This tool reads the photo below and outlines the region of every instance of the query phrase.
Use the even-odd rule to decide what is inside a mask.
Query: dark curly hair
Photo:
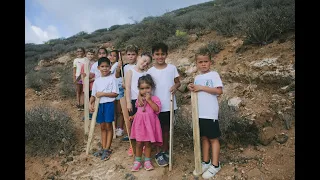
[[[153,79],[150,74],[148,74],[141,76],[138,80],[138,89],[142,83],[145,83],[151,86],[152,89],[155,89],[156,85]]]

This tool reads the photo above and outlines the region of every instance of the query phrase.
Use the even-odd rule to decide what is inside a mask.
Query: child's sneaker
[[[142,168],[141,162],[137,161],[134,161],[134,164],[131,170],[133,172],[140,171],[138,170]]]
[[[167,152],[162,152],[162,155],[164,159],[168,162],[169,162],[169,153]]]
[[[110,159],[111,155],[112,152],[110,150],[104,149],[102,155],[101,156],[101,160],[106,160]]]
[[[123,132],[124,130],[120,128],[117,128],[116,131],[116,136],[121,137],[119,136],[123,136]]]
[[[150,160],[144,162],[144,166],[145,170],[149,171],[154,169],[154,167],[152,165]]]
[[[126,136],[121,139],[121,140],[125,142],[129,142],[129,138],[130,137]]]
[[[128,156],[133,156],[133,152],[131,146],[130,146],[128,150]]]
[[[201,163],[201,169],[202,167],[201,171],[202,170],[200,173],[202,174],[208,169],[211,164],[211,160],[210,159],[208,164],[207,164],[204,162]],[[193,175],[197,176],[197,174],[194,169],[193,174]]]
[[[220,162],[219,163],[219,167],[217,168],[215,168],[211,163],[208,169],[202,174],[202,176],[204,179],[208,179],[214,176],[215,176],[216,173],[221,169]]]
[[[162,153],[160,152],[157,154],[156,154],[155,158],[156,162],[158,165],[159,166],[167,166],[168,164],[168,163],[163,157]]]

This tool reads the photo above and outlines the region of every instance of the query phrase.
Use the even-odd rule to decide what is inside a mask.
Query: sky
[[[25,43],[30,43],[41,44],[51,39],[62,38],[62,37],[67,38],[83,31],[90,33],[98,29],[107,28],[111,27],[113,25],[131,24],[135,22],[140,22],[144,17],[153,16],[159,16],[167,12],[192,5],[210,1],[211,0],[112,0],[114,1],[108,0],[25,0]]]

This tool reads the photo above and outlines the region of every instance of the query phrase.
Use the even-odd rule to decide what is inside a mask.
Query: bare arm
[[[159,112],[159,108],[157,104],[156,103],[152,101],[150,94],[148,93],[146,96],[146,101],[151,107],[155,112]]]
[[[172,93],[175,93],[177,90],[181,85],[179,78],[180,77],[176,77],[174,80],[175,84],[170,88],[170,92]]]
[[[212,87],[197,85],[191,83],[188,85],[188,89],[195,92],[202,91],[215,95],[221,95],[223,93],[222,88],[223,87]]]
[[[103,92],[97,92],[96,95],[98,98],[101,97],[109,97],[114,98],[118,96],[118,94],[113,92],[109,93]]]
[[[90,99],[89,108],[90,112],[94,112],[95,108],[94,110],[95,98],[95,96],[91,96]]]
[[[73,82],[77,81],[76,80],[76,67],[73,67]]]

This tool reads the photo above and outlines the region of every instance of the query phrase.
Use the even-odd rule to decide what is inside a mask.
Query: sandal
[[[95,157],[98,157],[102,155],[103,151],[103,149],[101,149],[99,150],[93,154]]]
[[[101,156],[101,160],[106,160],[110,159],[112,151],[111,153],[111,150],[104,149],[102,155]]]

